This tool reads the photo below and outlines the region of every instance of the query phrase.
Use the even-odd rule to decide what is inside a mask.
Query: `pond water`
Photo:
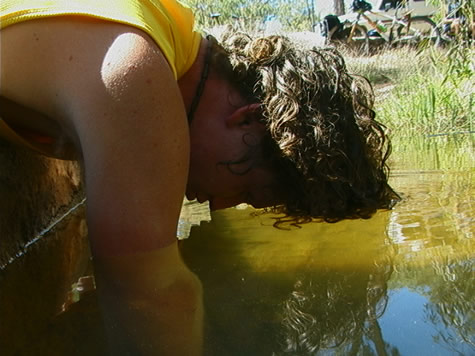
[[[404,199],[391,211],[379,213],[370,220],[345,221],[334,224],[313,224],[288,231],[281,231],[271,227],[272,219],[267,216],[252,217],[252,211],[232,209],[213,213],[212,221],[192,230],[191,239],[184,244],[183,253],[190,266],[200,277],[204,286],[209,332],[209,354],[224,355],[475,355],[475,317],[474,230],[475,196],[474,183],[475,153],[472,139],[442,136],[396,143],[391,182]]]
[[[253,210],[242,206],[212,213],[210,221],[202,206],[188,205],[186,218],[193,224],[181,222],[180,229],[191,229],[190,237],[180,242],[183,257],[190,269],[198,275],[203,285],[205,312],[205,355],[443,355],[475,355],[474,274],[474,225],[475,202],[474,195],[475,153],[473,137],[442,136],[396,143],[393,155],[391,182],[404,199],[392,210],[379,213],[369,220],[342,221],[335,224],[312,223],[299,228],[281,230],[274,228],[272,216],[254,214]],[[11,353],[1,351],[1,355],[103,355],[103,335],[92,292],[81,295],[81,290],[93,285],[89,279],[84,277],[69,295],[70,306],[43,327],[37,326],[35,336]],[[49,296],[39,295],[27,283],[22,290],[40,299]],[[18,310],[16,319],[34,320],[34,316],[26,317]],[[72,218],[71,224],[84,224],[79,221]]]

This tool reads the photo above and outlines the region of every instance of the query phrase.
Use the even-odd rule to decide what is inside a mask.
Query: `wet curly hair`
[[[374,97],[371,85],[363,78],[349,74],[342,56],[333,48],[305,48],[286,37],[277,35],[253,38],[246,34],[228,32],[223,35],[219,45],[215,45],[213,62],[249,103],[261,103],[262,120],[269,130],[261,145],[277,176],[283,195],[283,204],[272,208],[273,212],[284,214],[277,222],[297,225],[317,219],[332,222],[347,218],[368,218],[378,209],[391,207],[399,197],[388,184],[388,171],[387,161],[391,146],[383,125],[376,121],[373,108]]]
[[[315,271],[315,275],[302,276],[294,285],[294,290],[282,304],[281,328],[279,331],[281,351],[273,355],[317,355],[319,351],[332,351],[331,354],[357,354],[349,351],[356,351],[363,336],[373,332],[378,320],[385,312],[388,304],[388,287],[387,283],[393,271],[392,265],[376,264],[370,269],[353,272],[341,270],[324,269]]]

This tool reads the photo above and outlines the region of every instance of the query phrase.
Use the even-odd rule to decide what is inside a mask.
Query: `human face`
[[[190,169],[186,193],[187,199],[191,200],[196,199],[200,202],[209,201],[211,210],[228,208],[242,203],[246,203],[258,208],[273,206],[279,204],[279,196],[275,176],[271,168],[266,166],[259,148],[259,144],[263,134],[263,130],[252,123],[243,123],[239,125],[223,125],[218,123],[202,127],[191,127],[191,146]],[[228,164],[225,162],[241,162]]]
[[[256,208],[262,208],[278,204],[274,187],[272,174],[268,170],[260,168],[253,168],[244,175],[239,175],[231,171],[229,167],[225,166],[218,166],[215,172],[206,175],[211,178],[203,184],[197,185],[188,183],[186,195],[189,200],[197,199],[200,202],[209,201],[211,210],[225,209],[243,203],[249,204]]]

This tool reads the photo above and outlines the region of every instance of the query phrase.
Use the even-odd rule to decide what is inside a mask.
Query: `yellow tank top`
[[[52,16],[70,15],[87,16],[127,24],[140,29],[147,33],[158,45],[167,59],[176,78],[180,78],[192,65],[198,53],[201,35],[193,30],[194,18],[190,9],[174,0],[0,0],[0,28],[31,19]]]

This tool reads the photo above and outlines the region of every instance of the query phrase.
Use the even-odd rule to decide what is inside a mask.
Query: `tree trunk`
[[[344,0],[334,0],[334,13],[338,16],[345,14],[345,5]]]

